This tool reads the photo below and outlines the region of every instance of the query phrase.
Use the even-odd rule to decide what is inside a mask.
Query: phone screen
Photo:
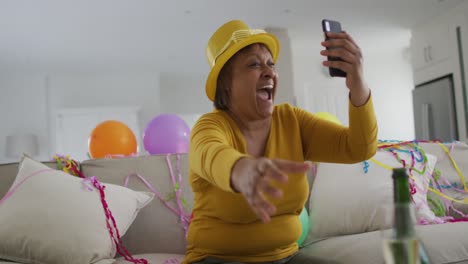
[[[322,28],[324,33],[329,32],[334,32],[338,33],[343,31],[342,30],[340,22],[332,20],[327,19],[323,19],[322,22]],[[330,76],[335,77],[346,77],[346,73],[342,70],[330,67],[329,70]],[[328,60],[331,61],[341,60],[342,59],[336,57],[328,56]],[[325,35],[325,39],[328,41],[329,37]],[[329,48],[327,47],[327,49],[331,49]]]

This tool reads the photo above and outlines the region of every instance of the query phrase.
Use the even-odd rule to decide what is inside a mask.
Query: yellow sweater
[[[283,191],[283,198],[270,200],[278,208],[270,223],[264,224],[258,219],[240,193],[235,193],[230,186],[230,176],[233,166],[237,160],[247,155],[247,148],[243,136],[232,119],[224,111],[214,111],[201,117],[192,130],[189,158],[189,178],[194,194],[193,218],[188,231],[186,259],[182,263],[191,263],[210,256],[232,261],[249,262],[260,262],[277,260],[289,256],[298,250],[297,241],[301,234],[301,226],[298,216],[303,208],[309,193],[308,181],[305,175],[289,175],[288,184],[278,185]],[[375,154],[377,147],[377,127],[371,97],[365,105],[359,107],[349,106],[349,128],[325,121],[299,108],[286,104],[275,106],[272,116],[271,128],[265,151],[265,157],[301,161],[309,160],[316,161],[344,163],[356,163],[369,158]]]

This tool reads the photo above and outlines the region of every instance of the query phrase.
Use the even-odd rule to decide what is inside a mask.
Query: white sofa
[[[408,162],[412,160],[410,152],[420,148],[420,153],[424,154],[434,164],[428,164],[427,170],[421,175],[415,172],[411,173],[415,177],[431,177],[433,169],[438,170],[443,178],[457,187],[463,186],[461,176],[455,169],[450,157],[460,169],[461,175],[468,174],[468,145],[458,142],[442,144],[433,142],[403,145],[392,143],[382,143],[382,145],[392,145],[393,151],[390,147],[379,150],[375,156],[366,163],[350,164],[331,164],[323,163],[318,165],[317,173],[313,182],[309,206],[310,210],[311,228],[304,250],[313,256],[328,257],[343,263],[383,263],[382,244],[379,230],[388,227],[383,221],[379,211],[382,205],[391,203],[393,198],[392,189],[391,171],[385,166],[396,167],[401,166],[393,153],[396,153],[399,158]],[[432,263],[468,263],[468,222],[447,222],[439,224],[418,224],[416,229],[427,250]],[[437,217],[429,210],[433,208],[432,203],[425,202],[426,208],[433,216],[429,216],[419,200],[419,219],[428,219],[434,222],[441,221],[442,217]],[[449,210],[449,215],[459,220],[463,217],[454,210],[468,214],[468,205],[451,201],[453,207]],[[467,199],[468,194],[445,188],[442,193],[457,200]],[[414,196],[414,200],[426,198],[426,195],[436,200],[441,197],[426,189],[426,193],[418,188]],[[425,195],[416,198],[418,192]],[[450,155],[445,152],[444,148],[449,151]],[[415,160],[419,158],[416,152]]]
[[[391,185],[390,173],[372,161],[365,163],[344,165],[340,164],[320,164],[308,175],[311,188],[311,196],[307,205],[310,211],[311,229],[302,249],[306,253],[315,256],[332,259],[344,263],[383,263],[379,230],[382,226],[379,219],[377,208],[380,204],[390,201]],[[185,248],[185,234],[179,216],[172,212],[158,199],[154,198],[151,203],[141,209],[122,239],[125,247],[136,258],[146,258],[151,264],[176,263],[182,259]],[[111,159],[90,160],[82,162],[81,169],[86,176],[96,176],[101,182],[123,185],[126,177],[131,174],[138,174],[144,177],[162,196],[166,197],[169,204],[176,206],[176,200],[170,197],[174,190],[170,169],[176,177],[179,170],[183,179],[181,187],[185,213],[189,214],[193,199],[187,180],[187,155],[171,155],[167,157],[162,155]],[[418,234],[425,245],[433,263],[468,263],[468,222],[463,222],[423,225],[417,227]],[[444,153],[441,147],[435,143],[420,144],[426,151],[438,159],[435,167],[442,170],[453,183],[459,181],[458,175],[453,175],[454,171],[448,158],[444,158]],[[17,175],[18,163],[0,165],[0,198],[6,193]],[[464,144],[457,144],[452,152],[452,156],[462,171],[468,173],[468,147]],[[139,191],[148,191],[148,187],[135,177],[129,179],[128,188]],[[130,263],[115,255],[115,263]],[[467,206],[457,205],[458,209],[468,214]],[[464,194],[448,193],[459,200]],[[55,162],[43,162],[50,167],[55,168]],[[0,263],[12,263],[6,261]]]

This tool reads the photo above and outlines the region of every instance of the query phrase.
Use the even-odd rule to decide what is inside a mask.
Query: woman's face
[[[262,119],[271,116],[273,109],[273,103],[277,85],[278,76],[271,53],[266,46],[259,44],[253,44],[236,54],[233,58],[231,66],[231,73],[230,106],[230,110],[238,115],[240,114],[249,119],[254,120]]]

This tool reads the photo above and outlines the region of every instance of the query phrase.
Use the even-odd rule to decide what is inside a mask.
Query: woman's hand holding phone
[[[323,31],[325,34],[325,41],[331,40],[330,39],[330,37],[326,34],[329,32],[341,33],[342,31],[340,22],[326,19],[322,19],[322,27]],[[329,73],[331,77],[346,77],[346,72],[343,71],[337,68],[331,67],[329,67]],[[331,56],[327,56],[328,60],[330,61],[334,61],[341,60],[339,57]],[[333,49],[335,47],[326,47],[327,50]]]
[[[321,44],[327,49],[320,51],[321,55],[334,58],[334,60],[327,60],[323,62],[324,66],[330,67],[330,74],[332,74],[332,68],[339,70],[346,74],[341,77],[346,77],[346,86],[350,89],[351,101],[355,106],[359,106],[365,103],[369,97],[370,91],[365,82],[363,74],[363,59],[361,50],[352,37],[347,32],[325,32],[327,38]]]

